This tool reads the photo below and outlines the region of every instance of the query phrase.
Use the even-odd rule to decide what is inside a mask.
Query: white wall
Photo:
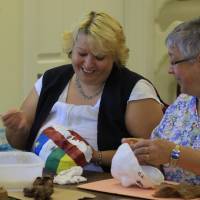
[[[154,39],[155,41],[154,34],[154,8],[155,0],[125,0],[125,30],[127,38],[127,43],[130,49],[130,58],[128,64],[129,68],[133,69],[133,70],[142,74],[148,78],[152,80],[154,76],[153,72],[154,58],[155,57],[154,52],[155,44]]]
[[[22,66],[22,44],[23,46],[22,29],[23,29],[22,24],[23,1],[19,0],[0,0],[0,113],[4,112],[8,109],[19,105],[22,100],[23,69]]]

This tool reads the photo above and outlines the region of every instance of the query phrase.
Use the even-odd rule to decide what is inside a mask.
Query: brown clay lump
[[[8,194],[5,188],[0,186],[0,200],[8,200]]]
[[[46,177],[37,177],[34,182],[33,185],[33,187],[29,188],[24,188],[23,192],[25,197],[31,197],[35,199],[36,200],[50,200],[53,193],[53,178],[49,176],[44,176]]]

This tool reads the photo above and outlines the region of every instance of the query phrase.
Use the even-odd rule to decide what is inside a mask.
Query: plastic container
[[[42,176],[43,166],[44,168],[44,162],[38,156],[33,153],[29,152],[17,151],[9,151],[7,152],[0,152],[0,186],[4,186],[7,190],[21,190],[25,187],[30,187],[37,176]]]

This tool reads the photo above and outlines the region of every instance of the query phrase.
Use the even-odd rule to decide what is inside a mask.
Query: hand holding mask
[[[112,176],[117,179],[121,182],[122,186],[127,187],[131,186],[132,185],[136,185],[142,188],[153,188],[158,185],[159,185],[164,181],[164,177],[160,170],[154,167],[150,166],[144,166],[146,165],[141,166],[129,145],[129,144],[125,143],[121,145],[120,145],[112,160],[111,171]]]

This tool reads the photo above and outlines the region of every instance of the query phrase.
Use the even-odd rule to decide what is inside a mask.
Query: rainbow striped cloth
[[[65,127],[59,126],[52,126],[43,130],[42,132],[36,140],[35,144],[33,148],[33,152],[37,154],[45,163],[45,169],[52,172],[57,173],[57,174],[62,171],[70,168],[74,166],[83,166],[90,162],[90,161],[92,157],[92,149],[88,143],[77,133],[73,131],[69,130],[68,131]]]

